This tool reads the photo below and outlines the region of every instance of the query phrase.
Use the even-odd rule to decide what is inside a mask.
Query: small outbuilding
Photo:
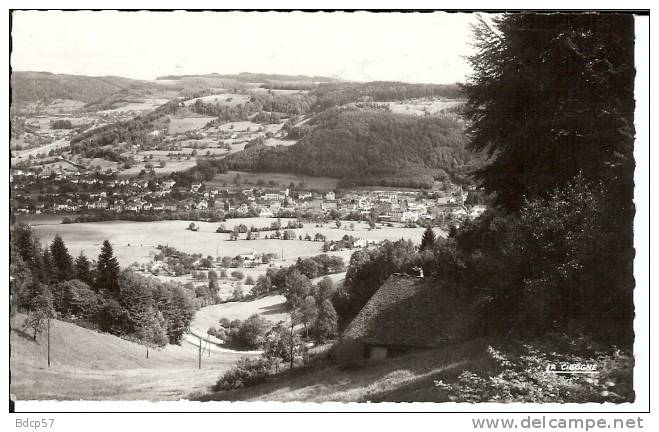
[[[373,360],[378,360],[419,350],[436,348],[460,340],[466,339],[468,335],[472,316],[465,307],[435,281],[421,277],[395,273],[391,275],[366,304],[342,334],[342,339],[349,339],[362,344],[364,357]]]

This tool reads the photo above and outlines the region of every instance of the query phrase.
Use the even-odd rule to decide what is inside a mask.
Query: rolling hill
[[[250,83],[259,83],[273,81],[296,82],[338,82],[342,79],[337,78],[322,76],[290,75],[276,74],[243,72],[236,74],[221,74],[217,73],[193,75],[169,75],[156,78],[158,80],[175,80],[197,78],[205,78],[232,79],[238,81]]]
[[[134,96],[145,95],[152,91],[162,90],[162,86],[156,83],[114,76],[95,77],[79,75],[57,74],[46,72],[14,71],[11,78],[12,94],[12,104],[17,105],[32,102],[41,102],[48,103],[56,99],[78,100],[86,103],[90,103],[121,94]]]
[[[227,157],[227,162],[232,169],[284,172],[341,178],[342,186],[365,185],[392,186],[431,187],[434,179],[461,179],[483,163],[483,156],[472,153],[468,148],[463,123],[452,118],[435,116],[421,117],[374,110],[330,109],[314,117],[299,130],[292,130],[291,134],[301,138],[295,145],[284,147],[270,147],[263,145],[255,145]]]

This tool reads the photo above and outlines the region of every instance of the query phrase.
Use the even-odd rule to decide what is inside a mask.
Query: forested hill
[[[343,179],[343,185],[365,185],[431,187],[434,179],[452,178],[459,181],[475,168],[482,165],[483,158],[468,150],[463,123],[450,118],[436,117],[417,117],[386,112],[333,109],[314,117],[306,126],[299,143],[288,147],[271,147],[255,145],[226,158],[230,168],[264,171],[290,172]]]
[[[12,94],[12,104],[17,104],[40,101],[48,103],[56,99],[66,99],[77,100],[88,103],[120,93],[133,92],[140,94],[149,91],[163,88],[158,84],[149,82],[114,76],[95,77],[78,75],[56,74],[45,72],[30,72],[14,71],[11,78]]]
[[[361,83],[323,83],[311,92],[316,99],[313,109],[316,113],[327,109],[366,99],[374,102],[395,101],[427,97],[440,97],[452,99],[464,97],[458,84],[416,84],[400,82],[380,81]]]

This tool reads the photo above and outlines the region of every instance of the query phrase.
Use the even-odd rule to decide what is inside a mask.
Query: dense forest
[[[256,145],[228,157],[227,161],[230,168],[263,171],[292,172],[345,179],[346,184],[371,184],[397,186],[431,187],[434,179],[446,179],[450,177],[460,180],[473,169],[482,165],[482,159],[467,149],[463,123],[448,119],[436,117],[423,118],[382,112],[374,112],[344,109],[332,109],[318,115],[305,125],[306,132],[298,143],[289,147],[271,147]]]
[[[458,98],[463,97],[458,84],[414,84],[398,82],[390,82],[379,81],[363,83],[328,83],[319,85],[312,93],[316,98],[316,102],[313,107],[314,112],[319,112],[337,106],[366,99],[377,102],[392,101],[426,97]]]

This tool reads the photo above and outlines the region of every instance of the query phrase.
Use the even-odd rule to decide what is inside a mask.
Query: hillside
[[[433,179],[462,178],[482,163],[483,158],[467,149],[467,139],[464,134],[464,124],[458,120],[440,117],[419,117],[380,111],[368,111],[348,109],[332,109],[318,115],[290,134],[302,137],[297,144],[287,147],[271,147],[256,145],[226,158],[231,169],[301,173],[308,175],[342,178],[342,186],[362,185],[432,187]]]
[[[114,76],[95,77],[79,75],[57,74],[46,72],[32,72],[14,71],[11,78],[12,94],[12,104],[18,105],[30,102],[41,102],[48,103],[56,99],[64,99],[77,100],[89,103],[120,94],[136,96],[141,95],[147,95],[151,91],[162,90],[162,85],[149,82]]]
[[[163,350],[151,350],[147,360],[145,347],[114,336],[93,331],[68,323],[55,320],[51,321],[51,367],[47,368],[46,334],[40,334],[36,341],[20,329],[24,316],[20,315],[13,318],[10,339],[11,392],[20,400],[44,399],[127,400],[166,400],[183,398],[191,392],[205,390],[214,383],[218,376],[244,354],[214,347],[209,357],[206,349],[202,362],[202,369],[198,370],[198,348],[185,340],[181,346],[168,345]]]
[[[456,84],[418,84],[389,81],[376,81],[372,82],[327,82],[320,85],[311,92],[316,99],[313,111],[318,112],[357,101],[373,101],[377,102],[396,101],[418,98],[434,98],[438,97],[454,99],[463,97],[460,87]]]
[[[408,402],[416,401],[435,402],[447,402],[446,397],[434,386],[434,380],[457,375],[466,369],[481,365],[487,365],[487,343],[481,339],[444,348],[427,351],[360,366],[348,368],[337,366],[309,366],[284,372],[263,384],[229,391],[200,395],[194,398],[202,401],[221,400],[238,401],[274,401],[291,402],[295,401],[316,402],[378,402],[385,401]]]

